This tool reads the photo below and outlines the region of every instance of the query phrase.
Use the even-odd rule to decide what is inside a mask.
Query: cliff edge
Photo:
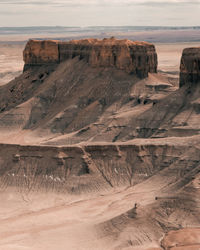
[[[183,50],[180,67],[180,87],[189,83],[196,83],[200,81],[200,47],[198,48],[187,48]]]
[[[85,60],[90,66],[95,67],[115,67],[126,72],[130,74],[134,74],[141,78],[147,77],[149,72],[152,73],[157,73],[157,57],[156,50],[154,45],[146,42],[135,42],[128,40],[118,40],[114,38],[100,40],[96,39],[74,40],[68,42],[64,42],[48,40],[44,41],[34,40],[29,40],[26,46],[23,54],[25,63],[24,70],[25,71],[29,68],[35,66],[40,66],[44,64],[58,64],[63,61],[77,57],[81,60]]]

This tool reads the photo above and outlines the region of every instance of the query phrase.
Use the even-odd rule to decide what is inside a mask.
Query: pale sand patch
[[[0,86],[5,84],[21,74],[23,69],[23,59],[22,54],[24,46],[22,43],[22,45],[10,44],[3,43],[2,45],[0,42]]]
[[[200,45],[200,43],[192,42],[188,43],[155,43],[157,54],[158,52],[158,70],[160,70],[170,72],[175,72],[178,74],[179,74],[179,70],[181,57],[183,49],[190,47],[199,47]]]

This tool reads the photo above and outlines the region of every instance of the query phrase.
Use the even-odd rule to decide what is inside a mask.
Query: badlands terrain
[[[0,98],[0,250],[19,250],[23,249],[34,250],[99,249],[118,250],[123,249],[148,250],[170,249],[195,250],[200,249],[200,125],[200,49],[185,49],[182,55],[183,48],[197,47],[198,43],[153,44],[146,42],[135,42],[128,40],[118,40],[113,37],[107,40],[90,39],[67,41],[43,40],[31,40],[27,43],[19,42],[9,44],[2,40],[0,52],[5,56],[2,72],[7,73],[1,77]],[[21,59],[23,49],[24,64]],[[12,78],[16,78],[7,83]]]

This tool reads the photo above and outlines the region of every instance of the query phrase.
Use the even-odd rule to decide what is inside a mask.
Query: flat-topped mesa
[[[37,65],[52,64],[57,64],[66,60],[72,59],[77,56],[80,60],[84,59],[90,66],[95,67],[115,67],[124,71],[130,74],[135,74],[139,77],[143,78],[148,76],[148,73],[157,73],[157,57],[156,50],[154,45],[146,42],[135,42],[128,40],[118,40],[114,38],[100,40],[96,39],[73,40],[68,42],[64,42],[45,40],[47,41],[32,40],[28,41],[24,51],[24,61],[25,63],[24,70]]]
[[[198,82],[200,82],[200,47],[196,47],[198,48],[187,48],[183,50],[180,67],[180,87],[181,87],[190,83],[194,84]]]

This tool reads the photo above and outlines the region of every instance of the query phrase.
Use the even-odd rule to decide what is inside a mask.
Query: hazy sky
[[[103,25],[101,26],[118,25],[169,25],[178,26],[182,25],[186,26],[195,25],[200,25],[200,0],[119,0],[0,0],[0,26],[33,26],[44,25],[53,26],[57,25],[68,26],[84,26]]]

